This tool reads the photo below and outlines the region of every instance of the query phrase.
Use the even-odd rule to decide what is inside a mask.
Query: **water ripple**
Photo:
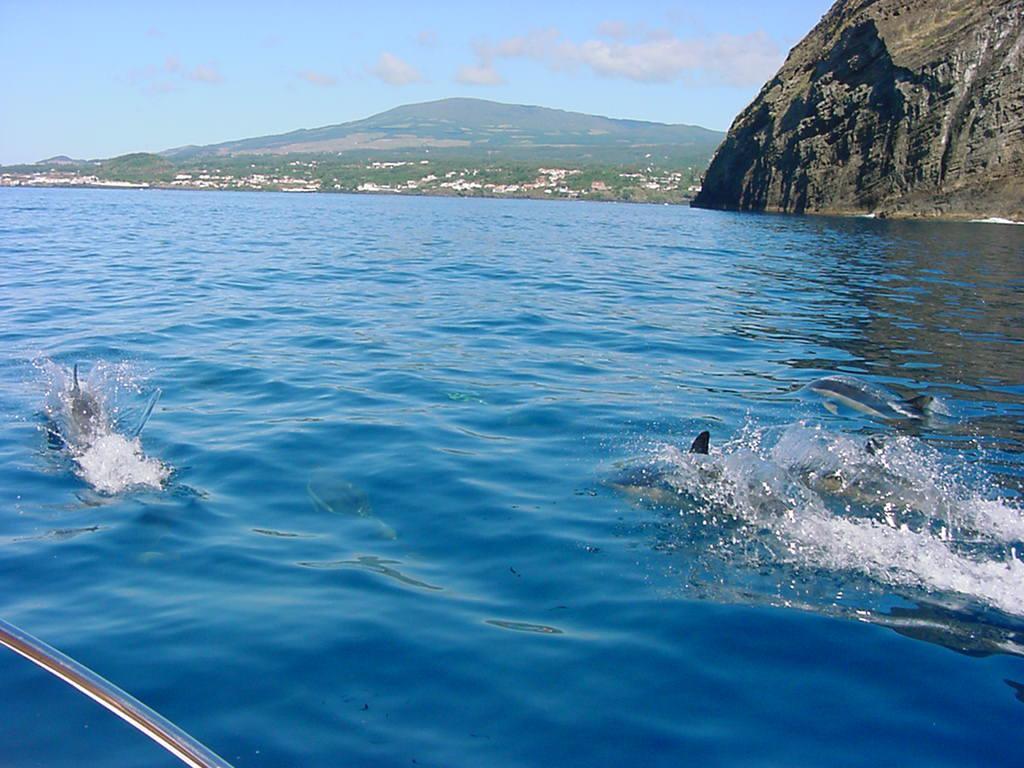
[[[681,759],[719,765],[810,764],[835,754],[857,764],[1012,765],[1020,714],[1021,656],[1021,500],[1024,496],[1024,227],[741,215],[664,207],[491,200],[0,188],[0,570],[6,595],[1,615],[74,655],[164,712],[239,765],[678,765]],[[139,445],[170,472],[154,485],[99,492],[72,454],[50,448],[43,416],[51,386],[32,361],[49,359],[62,369],[105,367],[127,374],[97,387],[136,417],[154,388],[164,391]],[[158,758],[89,709],[47,687],[12,658],[2,663],[4,760],[13,765],[152,765]],[[608,484],[624,463],[686,448],[701,429],[711,429],[732,481],[704,486],[717,506],[637,503]],[[901,393],[927,392],[949,408],[939,419],[910,425],[828,412],[803,387],[818,377],[844,372]],[[900,509],[884,511],[834,492],[878,493],[861,455],[837,464],[836,446],[862,446],[874,434],[900,453]],[[769,439],[797,425],[827,436],[774,449]],[[768,514],[777,492],[804,500],[794,516]],[[832,468],[813,481],[794,455]],[[673,463],[662,485],[692,490]],[[942,533],[947,509],[959,526]]]

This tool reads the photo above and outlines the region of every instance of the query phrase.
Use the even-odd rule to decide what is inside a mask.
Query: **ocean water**
[[[138,697],[238,766],[1009,765],[1020,762],[1024,708],[1024,237],[1020,227],[728,214],[662,206],[325,195],[0,189],[0,614]],[[6,650],[0,653],[0,764],[12,766],[176,766],[177,762],[123,722]],[[925,418],[886,419],[830,404],[806,385],[826,375],[883,388],[894,400],[925,393],[937,399]],[[709,456],[686,452],[699,431],[711,431]]]

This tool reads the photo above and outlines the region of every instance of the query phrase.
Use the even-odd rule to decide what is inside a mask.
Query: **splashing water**
[[[670,546],[690,552],[705,565],[702,580],[733,583],[771,572],[775,583],[762,582],[754,589],[799,589],[803,597],[827,604],[838,594],[854,592],[859,584],[875,595],[894,592],[903,597],[972,604],[1024,618],[1024,512],[1015,501],[994,496],[973,486],[934,449],[914,437],[896,436],[871,441],[799,423],[780,429],[751,429],[706,457],[684,453],[672,446],[659,446],[643,464],[643,485],[632,485],[633,492],[643,500],[680,510]]]
[[[172,470],[159,461],[144,454],[139,435],[159,397],[160,390],[154,390],[140,411],[134,404],[142,394],[142,379],[128,363],[98,363],[90,369],[87,376],[79,372],[77,389],[73,371],[47,359],[35,362],[46,383],[46,400],[44,408],[45,429],[52,447],[63,448],[72,462],[75,473],[96,490],[108,494],[117,494],[135,487],[162,488]],[[122,423],[137,418],[137,424],[131,429],[124,429]]]
[[[137,486],[160,489],[170,474],[170,469],[156,459],[145,456],[138,438],[130,439],[112,432],[100,436],[83,452],[74,456],[81,477],[98,491],[110,494],[115,494]]]

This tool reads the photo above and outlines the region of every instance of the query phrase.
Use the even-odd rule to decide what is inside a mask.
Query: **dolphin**
[[[78,448],[88,447],[101,433],[109,429],[106,416],[98,399],[94,394],[81,386],[78,375],[78,363],[73,366],[73,383],[68,395],[66,406],[67,425],[68,435]]]
[[[706,496],[706,489],[713,489],[723,481],[726,469],[720,456],[710,456],[710,432],[702,431],[693,441],[687,453],[670,446],[654,461],[627,465],[608,485],[642,503],[658,506],[690,510],[713,503],[715,491]],[[847,513],[851,503],[863,508],[866,513],[886,521],[920,512],[921,500],[914,490],[880,466],[868,476],[850,475],[842,468],[822,470],[816,466],[787,466],[761,461],[760,468],[779,479],[788,478],[825,500],[845,504]],[[886,450],[886,443],[876,434],[863,443],[865,458],[878,456]],[[763,509],[769,511],[774,501],[765,497]],[[751,454],[749,462],[758,460]]]
[[[397,540],[398,534],[394,529],[375,515],[365,492],[357,486],[336,476],[328,469],[317,469],[310,474],[306,488],[309,499],[316,510],[337,514],[346,514],[374,521],[383,537],[390,540]]]
[[[902,635],[936,644],[968,656],[979,657],[1001,654],[1024,657],[1024,629],[987,621],[968,612],[945,607],[941,605],[917,601],[917,606],[908,608],[894,606],[886,613],[869,613],[866,620],[887,627]],[[1013,687],[1020,694],[1024,687],[1019,685]]]
[[[611,487],[643,501],[657,505],[690,506],[698,501],[677,484],[672,482],[671,473],[666,468],[643,464],[628,466],[617,477],[607,482]],[[692,442],[688,452],[695,463],[706,464],[710,446],[710,431],[704,430]],[[674,447],[670,447],[669,462],[677,462],[685,455]],[[700,472],[711,468],[695,467]]]
[[[807,385],[807,389],[825,398],[825,408],[834,414],[838,412],[837,405],[842,405],[872,417],[886,421],[913,420],[920,420],[927,417],[934,398],[928,395],[922,395],[907,399],[902,399],[883,387],[867,383],[853,377],[839,376],[831,376],[816,380]]]
[[[122,431],[122,427],[106,410],[101,399],[94,390],[80,381],[78,363],[72,369],[71,386],[60,395],[60,413],[57,419],[52,411],[48,419],[47,432],[52,448],[66,448],[74,452],[84,452],[100,438],[115,431]],[[156,388],[150,395],[134,428],[125,433],[130,440],[138,437],[149,419],[162,393],[161,388]]]
[[[112,423],[110,416],[103,408],[101,400],[79,381],[77,361],[72,371],[72,385],[63,407],[65,414],[63,429],[64,435],[58,429],[53,436],[81,450],[87,449],[98,437],[115,430],[122,431],[121,423]],[[153,413],[164,391],[157,386],[148,398],[140,416],[134,427],[126,432],[129,439],[137,438]]]

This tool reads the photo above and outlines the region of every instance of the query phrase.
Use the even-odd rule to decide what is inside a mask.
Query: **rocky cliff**
[[[737,118],[712,161],[695,206],[727,209],[833,213],[872,213],[903,216],[1004,217],[1024,220],[1024,0],[838,0],[817,26],[792,51],[779,72]]]

